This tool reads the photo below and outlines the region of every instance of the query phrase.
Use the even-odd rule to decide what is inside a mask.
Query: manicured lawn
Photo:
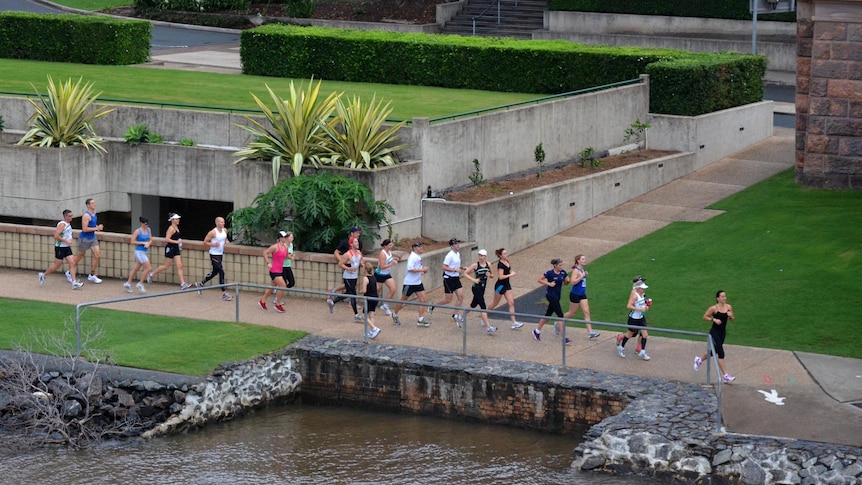
[[[224,108],[259,109],[249,93],[253,93],[265,101],[269,100],[265,85],[288,97],[290,79],[241,75],[156,69],[127,66],[100,66],[4,59],[0,59],[0,77],[3,81],[0,95],[10,92],[30,94],[46,92],[47,76],[52,76],[56,81],[82,78],[87,82],[95,82],[94,91],[102,93],[101,98],[181,104]],[[513,103],[537,98],[537,95],[413,86],[336,82],[324,81],[320,94],[342,92],[349,98],[355,95],[369,102],[375,94],[378,99],[391,101],[392,119],[411,119],[415,117],[438,117]],[[295,80],[296,84],[309,81]]]
[[[102,327],[102,338],[89,344],[90,349],[109,353],[110,362],[124,366],[199,376],[205,375],[223,363],[248,359],[267,352],[278,350],[303,337],[306,333],[243,323],[217,322],[176,318],[96,308],[89,308],[82,314],[83,329]],[[25,350],[56,355],[75,354],[75,306],[36,301],[0,299],[0,348]],[[31,342],[45,340],[44,336],[55,338],[61,337],[69,346],[61,348],[43,348]],[[86,347],[81,353],[87,354]]]
[[[53,3],[82,10],[93,11],[99,11],[109,8],[133,5],[133,0],[51,0]]]
[[[650,326],[708,332],[710,324],[700,318],[713,302],[716,291],[725,290],[738,319],[729,324],[727,343],[862,358],[862,338],[859,321],[861,306],[859,292],[862,269],[862,191],[807,190],[793,181],[793,171],[789,170],[711,206],[727,212],[703,223],[677,222],[589,263],[588,293],[593,320],[624,323],[631,279],[638,274],[645,276],[650,287],[645,293],[655,301],[647,316]],[[565,254],[567,270],[579,248],[571,248],[571,254]],[[567,289],[564,299],[568,306]]]

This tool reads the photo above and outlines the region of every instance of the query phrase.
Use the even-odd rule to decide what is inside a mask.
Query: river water
[[[263,409],[236,420],[210,426],[187,434],[140,442],[108,443],[93,449],[76,451],[61,449],[41,450],[0,457],[0,475],[3,483],[18,484],[60,483],[67,484],[276,484],[291,483],[314,484],[485,484],[489,483],[538,484],[642,485],[660,483],[655,480],[571,472],[572,452],[581,439],[506,427],[345,408],[288,405]]]

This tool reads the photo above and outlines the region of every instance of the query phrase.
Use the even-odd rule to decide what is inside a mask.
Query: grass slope
[[[719,290],[725,290],[738,319],[729,325],[727,343],[862,358],[862,336],[859,332],[859,276],[862,272],[862,191],[807,190],[794,182],[791,169],[713,205],[725,213],[703,223],[677,222],[608,254],[589,264],[588,294],[594,321],[625,322],[631,279],[638,274],[645,276],[650,287],[645,293],[655,301],[647,316],[650,326],[707,332],[710,325],[701,318]]]
[[[306,333],[243,323],[202,321],[88,307],[82,314],[82,329],[102,327],[102,338],[89,344],[90,349],[109,353],[111,362],[124,366],[190,375],[204,375],[223,363],[248,359],[267,352],[278,350],[303,337]],[[68,355],[75,350],[75,306],[34,301],[0,299],[0,348],[29,350],[54,355]],[[32,343],[35,336],[61,337],[69,344],[61,349],[36,348]]]

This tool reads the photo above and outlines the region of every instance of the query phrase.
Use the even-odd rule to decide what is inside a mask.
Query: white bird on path
[[[765,396],[765,400],[780,406],[783,406],[785,397],[779,397],[777,392],[775,389],[771,389],[771,392],[767,393],[768,392],[761,390],[757,390]]]

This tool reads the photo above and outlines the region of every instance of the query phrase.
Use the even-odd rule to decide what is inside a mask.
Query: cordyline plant
[[[55,84],[53,79],[48,75],[48,92],[46,97],[36,93],[42,105],[31,99],[27,99],[37,111],[29,118],[30,128],[17,144],[44,147],[62,147],[80,145],[88,149],[92,148],[102,152],[106,152],[101,143],[102,139],[93,131],[93,121],[115,110],[105,107],[91,109],[101,92],[93,95],[93,83],[82,84],[82,77],[73,85],[70,78],[65,83]]]
[[[253,93],[252,96],[267,118],[269,127],[246,115],[246,119],[254,126],[237,125],[253,134],[256,139],[234,155],[241,157],[235,163],[245,160],[270,160],[272,165],[273,185],[277,184],[282,162],[289,163],[295,176],[300,174],[304,163],[310,163],[317,168],[320,164],[319,157],[324,151],[325,125],[334,122],[330,118],[334,110],[338,94],[333,93],[323,100],[319,98],[320,82],[310,82],[307,87],[296,89],[292,80],[289,85],[290,95],[288,99],[282,99],[267,85],[267,90],[275,108],[271,109]]]
[[[409,145],[396,145],[399,130],[406,125],[405,120],[384,129],[387,118],[391,112],[390,103],[383,104],[382,100],[378,101],[375,95],[369,103],[364,103],[356,96],[349,105],[345,104],[339,96],[336,105],[337,115],[335,125],[331,124],[324,125],[324,129],[328,135],[327,152],[320,159],[331,165],[371,170],[376,167],[393,165],[399,162],[394,153]]]

